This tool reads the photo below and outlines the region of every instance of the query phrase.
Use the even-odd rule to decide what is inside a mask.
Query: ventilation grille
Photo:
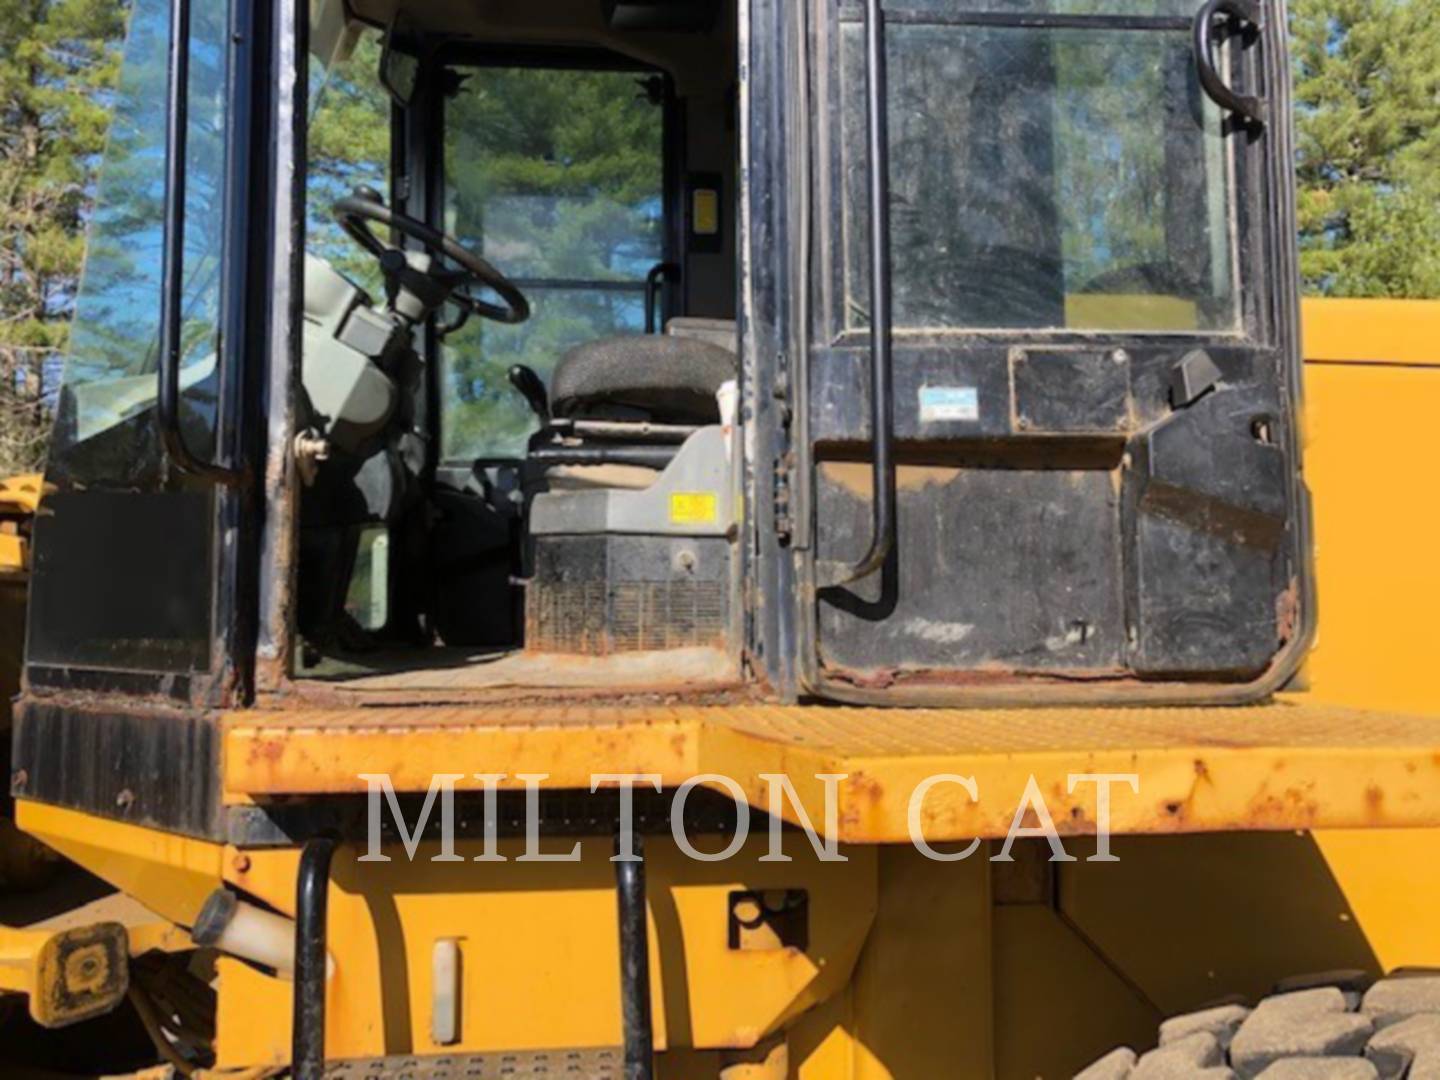
[[[588,655],[665,650],[710,645],[725,646],[727,609],[724,583],[703,581],[605,583],[601,582],[532,582],[528,590],[526,648],[533,651]]]

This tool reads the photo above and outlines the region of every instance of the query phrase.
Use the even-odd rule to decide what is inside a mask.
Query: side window
[[[1195,5],[1177,0],[1079,0],[1043,5],[1033,0],[896,0],[887,32],[895,323],[897,330],[1040,329],[1230,332],[1240,325],[1232,252],[1230,163],[1220,113],[1197,86],[1187,25]],[[854,331],[868,325],[868,290],[863,31],[858,21],[842,16],[838,95],[842,101],[839,327]],[[1054,18],[1052,25],[1020,25],[1018,13]],[[1076,16],[1098,16],[1093,28]]]
[[[111,134],[98,179],[96,202],[87,235],[87,254],[74,320],[51,453],[51,479],[114,487],[150,489],[158,485],[162,459],[152,419],[156,400],[162,266],[168,10],[165,0],[137,0],[133,8],[115,98]],[[216,360],[226,168],[227,4],[195,4],[191,27],[183,302],[182,416],[188,443],[197,453],[208,457],[213,447],[216,403]]]
[[[111,136],[99,174],[87,252],[57,412],[43,507],[36,519],[27,647],[29,678],[35,684],[77,668],[174,673],[201,672],[211,668],[215,501],[213,491],[168,473],[155,420],[162,292],[169,24],[168,0],[134,0],[114,98]],[[233,47],[226,2],[192,5],[189,64],[180,387],[182,434],[193,453],[213,458],[219,378],[217,367],[226,209],[229,71]]]

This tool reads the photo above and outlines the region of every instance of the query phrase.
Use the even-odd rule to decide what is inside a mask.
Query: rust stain
[[[888,689],[901,684],[909,686],[974,687],[1002,687],[1016,685],[1071,686],[1079,684],[1114,683],[1133,683],[1137,681],[1118,669],[1067,670],[1060,672],[1005,668],[1001,665],[963,669],[904,669],[894,668],[862,670],[824,663],[822,669],[826,679],[845,683],[858,689]]]
[[[1288,828],[1305,827],[1314,823],[1319,817],[1319,804],[1313,793],[1313,784],[1299,787],[1289,787],[1278,793],[1263,790],[1252,799],[1243,816],[1234,824],[1235,828]]]
[[[883,800],[885,793],[885,788],[879,779],[861,770],[857,770],[846,781],[847,786],[853,794],[855,799],[874,805],[878,804]]]
[[[1292,578],[1287,588],[1276,600],[1276,614],[1277,636],[1279,644],[1283,645],[1294,639],[1298,631],[1300,616],[1300,586],[1298,578]]]
[[[1365,790],[1365,801],[1370,818],[1378,820],[1384,818],[1384,806],[1385,794],[1382,788],[1376,784],[1372,784]]]
[[[253,737],[248,740],[247,761],[250,765],[264,764],[271,765],[277,764],[285,754],[286,744],[291,737],[286,733],[277,731],[261,737]]]
[[[290,682],[282,692],[259,695],[258,707],[290,709],[298,705],[318,709],[368,710],[382,708],[413,708],[419,711],[466,707],[494,709],[528,706],[540,707],[575,704],[622,708],[669,706],[704,707],[731,707],[762,703],[759,691],[738,681],[697,686],[557,687],[550,688],[506,686],[500,687],[409,689],[349,689],[342,684],[300,679]]]

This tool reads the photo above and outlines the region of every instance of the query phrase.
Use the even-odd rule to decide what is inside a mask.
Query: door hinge
[[[795,463],[791,429],[793,416],[791,404],[790,367],[786,355],[782,352],[776,356],[775,377],[771,387],[772,407],[777,415],[780,446],[787,448],[773,460],[774,528],[781,545],[788,545],[793,538],[794,524],[792,501],[792,479]]]
[[[788,544],[792,538],[794,527],[792,512],[792,495],[791,478],[794,467],[794,453],[792,449],[774,460],[774,523],[775,531],[782,544]]]

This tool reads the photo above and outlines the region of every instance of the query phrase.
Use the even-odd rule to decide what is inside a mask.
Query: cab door
[[[253,441],[240,433],[259,430],[245,391],[265,316],[252,271],[264,257],[264,229],[250,229],[250,196],[264,191],[265,161],[252,152],[250,118],[266,114],[255,92],[255,4],[136,0],[131,12],[108,149],[99,175],[87,241],[87,260],[58,401],[42,502],[34,526],[24,695],[14,741],[17,795],[136,816],[184,830],[201,828],[217,746],[201,714],[181,708],[229,704],[244,694],[248,562],[252,543]]]
[[[1017,703],[1247,700],[1271,692],[1296,668],[1310,621],[1304,496],[1295,430],[1299,372],[1283,5],[1210,0],[869,0],[807,5],[786,35],[804,80],[786,117],[790,164],[780,164],[800,260],[776,269],[796,298],[787,307],[794,354],[784,361],[797,402],[785,433],[797,461],[786,487],[802,688],[831,698],[899,703]]]

